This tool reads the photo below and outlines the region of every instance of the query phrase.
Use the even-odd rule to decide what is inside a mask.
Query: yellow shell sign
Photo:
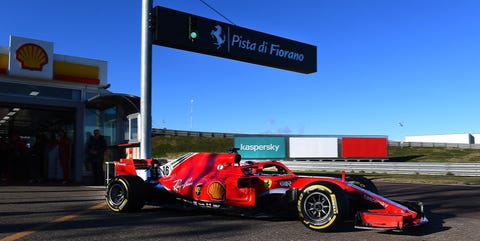
[[[37,79],[46,79],[50,80],[53,79],[53,64],[54,60],[53,47],[53,43],[44,41],[20,37],[14,36],[10,36],[10,43],[8,63],[8,74],[17,77],[25,77]]]
[[[212,199],[217,200],[224,200],[225,192],[225,187],[221,184],[219,182],[215,182],[211,184],[208,189],[208,193]]]
[[[35,44],[29,43],[21,46],[17,49],[16,54],[16,58],[19,62],[22,69],[26,69],[34,71],[42,71],[44,65],[48,64],[48,56],[46,52],[43,48]]]
[[[86,85],[106,85],[107,71],[107,61],[88,59],[78,57],[55,54],[53,52],[54,46],[53,42],[44,41],[16,36],[10,36],[10,45],[7,52],[1,49],[0,54],[0,74],[5,74],[16,78],[21,77],[25,77],[30,78],[36,81],[46,80],[50,80],[68,82],[75,84]]]

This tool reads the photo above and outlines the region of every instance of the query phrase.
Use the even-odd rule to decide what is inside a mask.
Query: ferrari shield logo
[[[271,188],[272,184],[272,181],[270,179],[266,179],[265,181],[264,179],[264,185],[267,190]]]
[[[195,194],[198,196],[202,195],[201,194],[202,189],[203,185],[204,184],[198,184],[195,188]]]

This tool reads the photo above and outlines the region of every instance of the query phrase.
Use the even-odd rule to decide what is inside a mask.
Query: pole
[[[146,159],[151,157],[151,131],[152,127],[151,106],[152,93],[151,89],[152,85],[152,44],[152,27],[151,16],[153,0],[142,0],[141,43],[141,107],[141,122],[140,131],[141,135],[140,148],[140,158]]]

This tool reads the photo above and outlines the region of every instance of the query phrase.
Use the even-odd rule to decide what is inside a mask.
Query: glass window
[[[86,99],[89,100],[89,99],[98,95],[98,92],[85,92]]]
[[[129,140],[138,140],[138,119],[137,117],[135,118],[130,119],[130,136]]]
[[[117,145],[117,136],[116,111],[116,107],[112,107],[101,111],[94,109],[87,109],[85,117],[85,126],[86,136],[85,142],[87,142],[95,129],[99,129],[102,136],[104,136],[107,143],[107,145]]]
[[[140,125],[140,115],[139,113],[135,113],[127,116],[128,122],[128,142],[131,143],[139,142],[141,138],[139,131]]]
[[[124,134],[123,141],[128,142],[129,138],[129,121],[128,119],[124,119],[123,122],[124,130]]]

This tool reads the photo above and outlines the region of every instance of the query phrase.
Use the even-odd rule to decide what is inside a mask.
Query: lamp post
[[[152,33],[151,16],[153,0],[142,0],[141,41],[141,106],[141,122],[140,131],[141,135],[140,148],[140,158],[145,158],[143,159],[151,158],[151,131],[152,127],[151,106],[152,92],[151,88],[152,84]]]

